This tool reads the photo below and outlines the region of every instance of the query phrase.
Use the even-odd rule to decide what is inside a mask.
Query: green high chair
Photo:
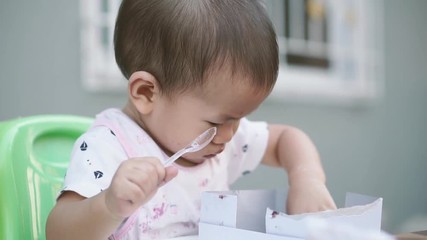
[[[83,132],[87,130],[93,120],[85,117],[66,115],[37,115],[0,122],[0,240],[45,239],[45,228],[47,216],[54,205],[58,192],[62,186],[63,179],[68,163],[74,142]]]

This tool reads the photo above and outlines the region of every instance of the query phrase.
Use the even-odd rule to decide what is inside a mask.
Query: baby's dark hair
[[[270,91],[275,83],[278,71],[278,49],[275,31],[262,3],[256,0],[122,0],[115,26],[114,43],[116,61],[123,74],[127,79],[135,71],[146,71],[155,76],[159,83],[161,92],[168,96],[203,86],[207,77],[227,64],[233,75],[238,74],[250,80],[252,85],[260,90]]]

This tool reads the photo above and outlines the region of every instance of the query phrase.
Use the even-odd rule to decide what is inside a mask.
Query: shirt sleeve
[[[250,121],[243,117],[240,122],[238,130],[229,144],[229,148],[227,151],[228,157],[231,158],[228,167],[228,172],[229,184],[233,183],[240,177],[253,171],[261,163],[267,147],[269,134],[267,122],[255,121]]]
[[[100,126],[91,129],[79,138],[74,145],[69,165],[64,181],[64,185],[61,193],[65,191],[73,191],[84,197],[89,198],[108,188],[115,173],[120,163],[128,158],[125,152],[113,132],[112,132],[106,127]]]

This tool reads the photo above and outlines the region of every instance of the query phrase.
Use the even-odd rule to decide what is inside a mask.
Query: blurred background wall
[[[383,229],[393,233],[426,229],[427,225],[427,121],[427,0],[384,0],[384,40],[385,78],[384,97],[369,106],[361,107],[342,107],[306,103],[284,102],[270,97],[250,118],[257,120],[285,123],[299,127],[309,134],[319,149],[328,178],[328,185],[338,204],[343,204],[345,192],[349,191],[384,197]],[[124,93],[91,93],[83,89],[80,76],[79,13],[79,2],[64,0],[0,0],[0,121],[37,114],[74,114],[92,116],[108,107],[122,107],[127,99]],[[286,186],[286,175],[281,171],[261,166],[260,169],[237,182],[234,188],[273,188]]]

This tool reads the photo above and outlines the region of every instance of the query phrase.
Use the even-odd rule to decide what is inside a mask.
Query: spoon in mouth
[[[170,165],[183,155],[190,152],[195,152],[199,151],[208,145],[212,140],[216,134],[217,130],[217,128],[216,127],[212,127],[207,130],[197,137],[189,144],[185,147],[178,151],[165,161],[163,162],[164,166],[168,166]]]

